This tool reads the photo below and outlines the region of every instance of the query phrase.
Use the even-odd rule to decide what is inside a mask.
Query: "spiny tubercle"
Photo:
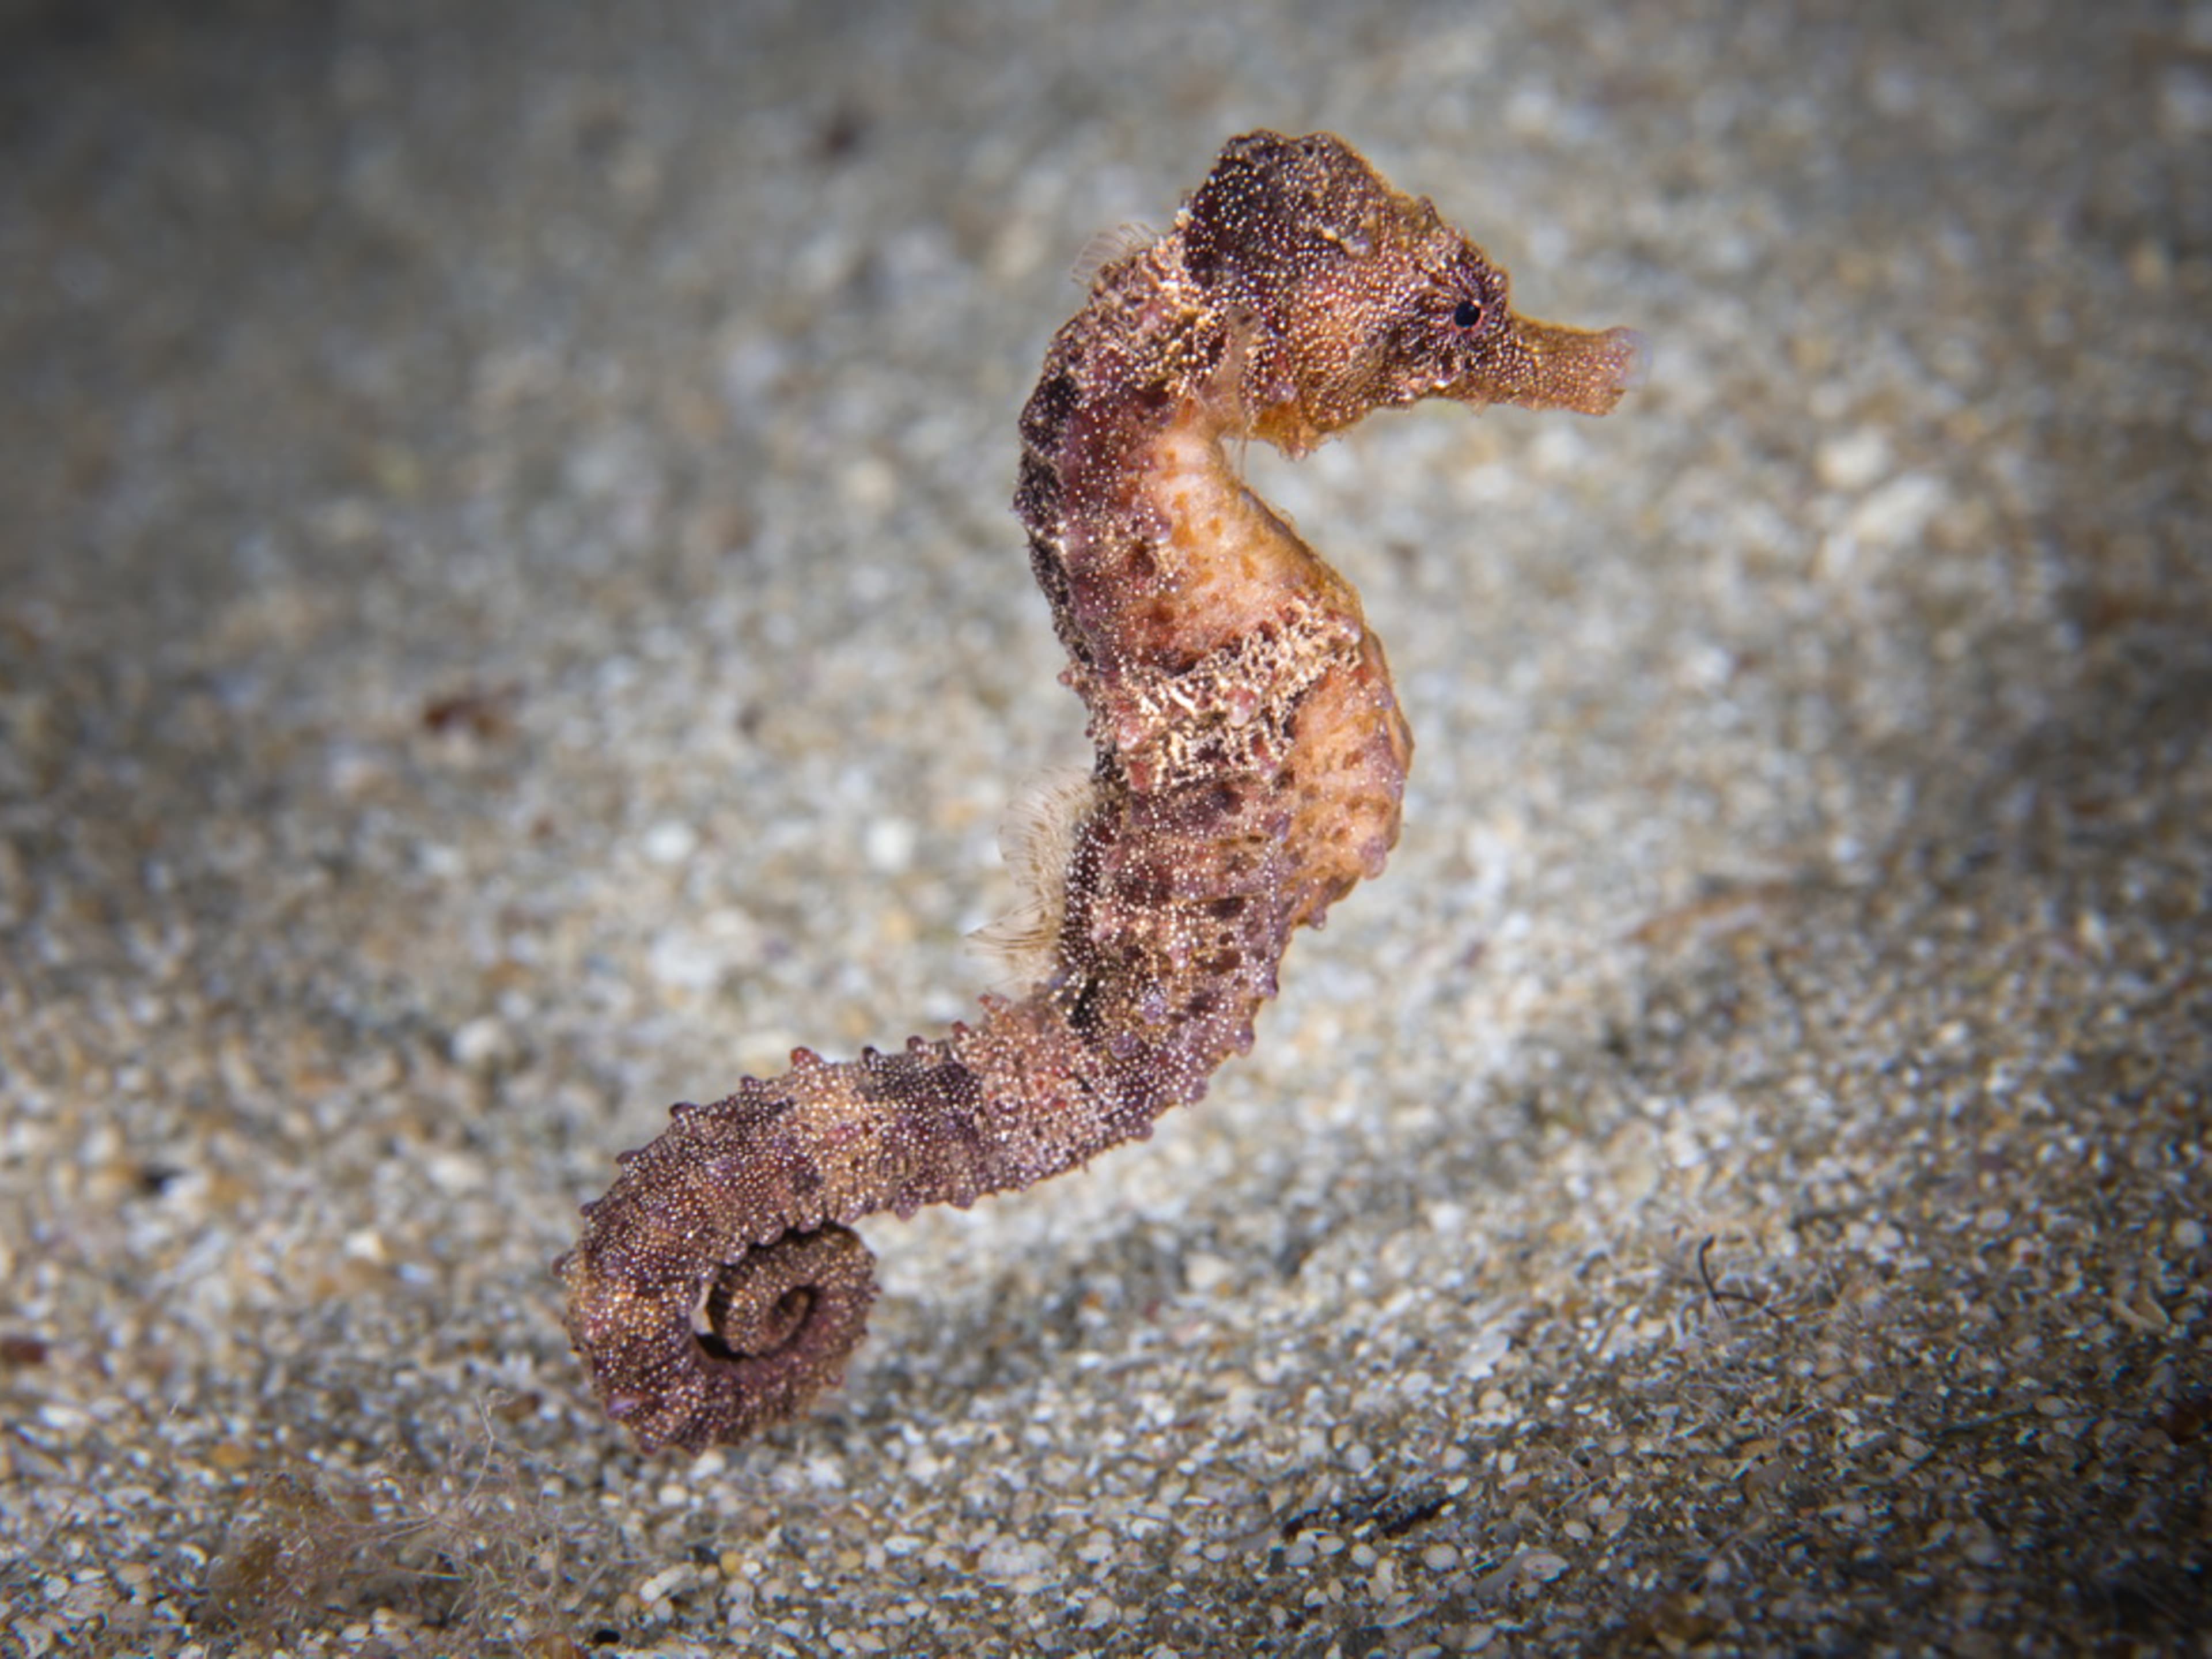
[[[1516,316],[1504,275],[1425,201],[1394,191],[1340,138],[1261,132],[1231,141],[1168,234],[1102,267],[1080,313],[1057,334],[1021,420],[1020,516],[1097,751],[1088,785],[1070,793],[1040,977],[1019,999],[985,998],[979,1024],[835,1065],[802,1048],[784,1077],[746,1079],[722,1102],[677,1107],[664,1134],[630,1154],[562,1261],[569,1331],[606,1404],[647,1449],[735,1440],[793,1413],[841,1376],[875,1292],[872,1260],[850,1223],[1026,1186],[1149,1131],[1159,1114],[1199,1098],[1221,1062],[1248,1049],[1291,935],[1382,866],[1396,837],[1411,743],[1381,650],[1349,586],[1240,483],[1227,447],[1255,436],[1298,455],[1372,410],[1432,398],[1605,413],[1630,381],[1639,350],[1632,333],[1568,329]]]

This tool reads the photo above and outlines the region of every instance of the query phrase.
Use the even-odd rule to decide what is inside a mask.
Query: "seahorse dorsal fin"
[[[1064,767],[1048,769],[1030,780],[1009,805],[1000,830],[1000,851],[1017,884],[1018,902],[1006,915],[968,934],[968,942],[997,967],[999,984],[1025,987],[1036,981],[1052,967],[1065,909],[1066,868],[1082,819],[1097,800],[1097,785],[1088,770]]]

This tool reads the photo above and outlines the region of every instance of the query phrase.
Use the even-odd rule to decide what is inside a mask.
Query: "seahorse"
[[[1231,140],[1165,234],[1103,264],[1079,313],[1057,333],[1021,417],[1017,512],[1097,750],[1087,781],[1060,794],[1042,916],[1042,969],[1023,994],[984,997],[975,1024],[835,1064],[802,1048],[783,1077],[745,1079],[722,1101],[678,1104],[659,1138],[629,1153],[556,1270],[566,1285],[568,1329],[609,1411],[647,1450],[738,1440],[795,1413],[842,1376],[876,1291],[872,1259],[851,1227],[866,1213],[971,1202],[1071,1170],[1201,1097],[1218,1067],[1249,1049],[1291,935],[1382,867],[1397,837],[1412,744],[1384,658],[1352,587],[1241,481],[1237,459],[1253,438],[1297,457],[1371,411],[1432,398],[1605,414],[1630,385],[1641,354],[1638,336],[1538,323],[1510,310],[1506,274],[1424,199],[1397,191],[1341,138],[1257,131]]]

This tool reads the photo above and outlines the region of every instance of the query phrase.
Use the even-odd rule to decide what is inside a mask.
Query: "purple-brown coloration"
[[[1169,234],[1103,267],[1083,309],[1056,337],[1023,416],[1018,512],[1097,750],[1089,786],[1071,799],[1042,973],[1020,1000],[985,999],[980,1024],[838,1065],[798,1050],[792,1071],[708,1106],[680,1105],[660,1138],[631,1154],[562,1263],[570,1333],[609,1408],[648,1448],[734,1440],[792,1413],[841,1376],[875,1291],[871,1261],[850,1223],[1030,1185],[1149,1130],[1163,1111],[1198,1099],[1218,1065],[1247,1049],[1291,936],[1382,865],[1396,838],[1410,741],[1383,659],[1351,587],[1242,484],[1224,447],[1257,436],[1297,455],[1371,410],[1432,398],[1605,413],[1634,371],[1635,336],[1561,328],[1514,315],[1504,275],[1422,200],[1396,192],[1340,138],[1257,133],[1231,141]]]

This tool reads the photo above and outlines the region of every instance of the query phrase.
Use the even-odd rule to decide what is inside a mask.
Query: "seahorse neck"
[[[1087,305],[1056,336],[1020,423],[1024,455],[1015,508],[1030,532],[1033,565],[1078,672],[1111,669],[1146,657],[1147,644],[1130,625],[1148,595],[1169,604],[1176,574],[1194,552],[1176,525],[1192,478],[1211,473],[1232,484],[1218,445],[1234,399],[1219,395],[1224,368],[1232,355],[1231,331],[1184,266],[1180,236],[1172,235],[1100,272]]]

